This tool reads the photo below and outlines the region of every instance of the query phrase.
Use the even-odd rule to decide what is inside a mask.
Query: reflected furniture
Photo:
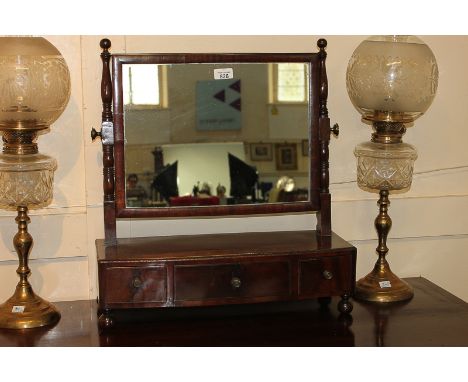
[[[251,304],[319,299],[322,304],[328,304],[333,296],[340,296],[338,311],[345,315],[350,313],[353,306],[350,300],[354,290],[356,258],[356,249],[331,231],[331,196],[329,190],[329,144],[331,132],[327,106],[328,87],[325,64],[327,43],[324,39],[318,40],[318,53],[194,54],[110,54],[111,42],[105,38],[101,42],[103,69],[101,88],[103,107],[101,132],[92,131],[92,138],[101,137],[103,150],[104,224],[106,237],[96,241],[98,262],[100,327],[105,328],[113,326],[118,311],[139,308],[165,308],[190,307]],[[187,72],[200,70],[211,73],[221,68],[248,68],[241,65],[257,64],[268,65],[277,63],[302,63],[307,72],[306,135],[309,141],[309,154],[307,158],[307,197],[295,198],[290,202],[260,203],[252,199],[240,204],[181,206],[132,207],[127,203],[125,185],[128,148],[128,140],[137,126],[130,123],[126,116],[122,79],[125,65],[166,65],[169,73],[169,67],[176,66],[181,76],[188,76]],[[299,232],[255,232],[166,237],[116,238],[116,222],[118,218],[167,218],[233,216],[280,213],[315,213],[317,217],[317,228]],[[275,117],[284,112],[279,105]],[[196,131],[196,134],[213,134],[213,132]],[[242,87],[248,87],[248,81],[242,79]],[[243,104],[235,103],[240,111]],[[232,134],[242,133],[242,128]],[[243,98],[248,93],[243,89]],[[265,104],[265,111],[271,106]],[[159,167],[163,166],[159,157]],[[158,129],[156,121],[153,128]]]
[[[216,196],[200,197],[188,196],[183,196],[179,197],[170,197],[170,206],[200,206],[215,205],[219,205],[221,200]]]

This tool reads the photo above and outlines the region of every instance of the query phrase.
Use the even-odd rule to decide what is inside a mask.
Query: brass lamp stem
[[[18,231],[14,237],[13,243],[19,259],[19,265],[16,271],[20,278],[13,296],[8,299],[4,304],[0,305],[0,328],[19,329],[24,329],[52,325],[58,322],[60,318],[60,314],[54,306],[45,300],[35,294],[28,280],[28,278],[31,273],[28,263],[29,256],[33,243],[33,237],[29,234],[27,226],[30,221],[28,214],[28,208],[24,206],[17,207],[18,214],[15,220],[18,225]]]
[[[30,293],[29,290],[33,291],[28,280],[28,278],[31,273],[30,269],[28,265],[29,256],[33,242],[33,238],[28,231],[27,226],[30,221],[28,214],[27,216],[28,207],[17,207],[18,214],[15,220],[18,225],[18,231],[14,237],[13,242],[14,246],[19,258],[19,266],[16,271],[20,278],[18,285],[21,290],[23,295]]]
[[[388,234],[392,226],[392,221],[388,213],[388,208],[390,204],[389,197],[389,190],[380,190],[380,198],[378,202],[379,208],[379,213],[375,220],[374,225],[377,231],[378,235],[378,240],[379,244],[376,250],[378,254],[378,260],[376,264],[379,268],[379,271],[384,269],[388,264],[385,257],[388,252],[388,248],[386,244]]]
[[[375,220],[374,224],[378,234],[378,245],[376,249],[378,255],[378,259],[372,271],[366,276],[358,281],[356,285],[355,296],[356,299],[373,302],[394,302],[407,300],[413,298],[413,291],[411,286],[402,280],[392,272],[386,258],[388,252],[387,241],[388,234],[392,225],[392,221],[388,213],[388,208],[390,204],[388,190],[380,190],[380,197],[378,202],[379,208],[379,213]]]

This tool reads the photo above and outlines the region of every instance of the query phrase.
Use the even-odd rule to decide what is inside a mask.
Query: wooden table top
[[[175,260],[208,256],[212,258],[218,256],[222,257],[228,255],[244,255],[279,254],[283,255],[288,254],[294,255],[304,253],[328,253],[332,250],[334,254],[341,251],[348,251],[354,247],[333,232],[331,237],[326,236],[322,237],[317,235],[315,231],[260,232],[196,235],[164,236],[133,238],[121,238],[114,244],[105,244],[103,239],[96,240],[98,260],[102,262],[109,261],[127,260],[130,258],[134,260],[154,260],[157,255],[157,260]]]
[[[62,319],[55,327],[18,331],[1,329],[0,334],[0,346],[199,346],[468,346],[468,304],[424,278],[408,278],[408,282],[415,288],[415,298],[409,302],[392,305],[377,305],[355,302],[352,322],[340,320],[336,308],[337,299],[333,299],[329,309],[321,310],[316,301],[208,308],[183,308],[126,312],[119,316],[122,321],[111,331],[99,334],[97,324],[96,301],[82,301],[60,302],[55,304],[62,314]]]

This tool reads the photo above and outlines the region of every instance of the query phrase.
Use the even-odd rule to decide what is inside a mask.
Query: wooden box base
[[[103,240],[96,240],[98,258],[100,326],[104,327],[113,326],[112,310],[119,309],[207,306],[301,300],[317,298],[327,302],[331,296],[342,296],[337,308],[343,313],[351,313],[352,307],[349,297],[353,295],[355,282],[356,248],[334,234],[330,237],[318,236],[315,231],[275,232],[225,234],[119,239],[113,244],[105,244]]]

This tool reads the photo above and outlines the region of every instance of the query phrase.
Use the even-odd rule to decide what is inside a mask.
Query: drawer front
[[[304,260],[299,261],[299,294],[302,296],[327,296],[338,295],[346,292],[350,292],[353,288],[353,265],[352,256],[323,256],[323,257]]]
[[[108,268],[104,271],[105,285],[105,301],[108,303],[132,303],[141,302],[145,303],[158,302],[164,302],[167,298],[167,289],[166,284],[167,274],[166,267],[162,266],[148,266],[144,267],[114,267]]]
[[[288,261],[262,262],[239,264],[217,264],[195,265],[175,265],[175,300],[179,301],[233,298],[262,298],[286,296],[290,295],[290,266]]]

